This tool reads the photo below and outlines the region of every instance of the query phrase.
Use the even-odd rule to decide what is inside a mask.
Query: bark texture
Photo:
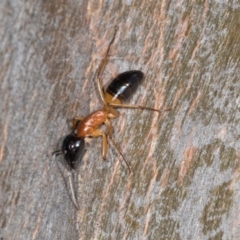
[[[239,77],[240,73],[240,34],[239,1],[181,1],[177,0],[165,1],[87,1],[65,0],[40,1],[2,0],[0,4],[0,129],[1,133],[0,148],[0,239],[153,239],[240,239],[240,171],[239,167],[240,151]],[[104,84],[121,72],[133,69],[142,70],[146,75],[144,83],[130,101],[131,104],[138,104],[161,109],[171,107],[172,111],[159,114],[147,111],[119,109],[121,116],[113,122],[115,139],[134,171],[131,175],[116,151],[110,145],[106,161],[101,160],[101,139],[88,140],[84,157],[75,177],[76,194],[80,208],[78,212],[70,201],[67,171],[62,163],[62,157],[54,158],[51,152],[60,148],[63,137],[69,133],[69,120],[75,116],[85,116],[102,106],[96,84],[96,72],[117,26],[118,30],[107,65],[102,77]]]

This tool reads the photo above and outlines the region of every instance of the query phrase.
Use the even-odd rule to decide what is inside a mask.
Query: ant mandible
[[[72,133],[66,136],[63,142],[61,150],[56,151],[52,154],[63,154],[68,167],[72,170],[75,170],[81,161],[81,156],[83,155],[85,143],[84,138],[89,137],[102,137],[102,158],[106,159],[108,140],[109,139],[122,157],[126,164],[130,172],[132,171],[127,161],[121,152],[118,146],[112,138],[113,128],[110,120],[118,117],[120,115],[114,108],[126,108],[148,110],[159,112],[169,110],[169,109],[160,110],[143,106],[122,104],[124,103],[121,103],[129,99],[137,89],[144,77],[144,74],[138,70],[127,71],[120,74],[114,79],[112,81],[104,92],[101,81],[101,76],[107,63],[110,49],[115,39],[117,30],[115,30],[114,36],[110,42],[108,48],[99,68],[97,76],[97,84],[99,93],[103,104],[103,108],[92,113],[85,118],[78,116],[72,119]],[[107,125],[107,133],[98,128],[103,124]]]

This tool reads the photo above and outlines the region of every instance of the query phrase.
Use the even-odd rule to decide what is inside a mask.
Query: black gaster
[[[81,158],[84,152],[85,143],[84,138],[80,138],[78,137],[74,134],[70,134],[65,137],[65,138],[62,145],[62,152],[64,156],[65,160],[67,164],[70,168],[72,170],[76,170],[78,166],[81,161]]]
[[[144,77],[144,76],[143,72],[136,70],[130,70],[132,71],[127,71],[120,74],[115,78],[112,81],[109,85],[106,90],[114,99],[118,99],[122,101],[126,101],[127,100],[134,94],[138,87],[141,83]]]

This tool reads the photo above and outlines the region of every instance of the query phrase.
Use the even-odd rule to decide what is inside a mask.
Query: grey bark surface
[[[0,111],[0,129],[1,133],[0,152],[0,239],[175,239],[240,239],[240,171],[239,167],[240,151],[239,77],[240,71],[240,20],[239,16],[240,6],[239,1],[87,1],[40,1],[2,0],[0,4]],[[133,69],[142,70],[146,75],[144,83],[130,101],[131,104],[138,104],[161,109],[171,107],[171,111],[160,114],[147,111],[119,109],[120,117],[112,121],[114,126],[114,138],[133,169],[131,175],[115,149],[110,144],[106,162],[101,159],[101,139],[88,139],[85,154],[75,176],[76,193],[80,209],[76,210],[70,198],[66,167],[62,164],[63,156],[54,158],[51,152],[60,148],[63,137],[70,132],[69,121],[74,116],[84,116],[102,107],[96,84],[97,70],[117,26],[118,30],[102,80],[106,84],[119,73]]]

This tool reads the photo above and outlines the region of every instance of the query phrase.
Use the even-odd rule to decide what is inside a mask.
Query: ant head
[[[81,158],[84,152],[85,143],[84,138],[80,138],[75,135],[73,133],[66,136],[63,142],[61,151],[67,163],[71,170],[75,170],[78,166],[81,161]]]

